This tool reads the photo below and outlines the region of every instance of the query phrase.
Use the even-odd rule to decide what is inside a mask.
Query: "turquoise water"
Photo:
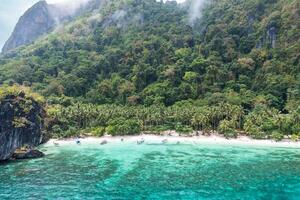
[[[101,146],[97,144],[66,145],[58,147],[50,146],[40,148],[48,155],[42,159],[18,161],[0,165],[0,199],[81,199],[161,199],[165,200],[172,199],[224,199],[228,200],[239,199],[264,199],[268,200],[273,199],[300,199],[300,149],[278,148],[246,147],[204,144],[150,144],[138,145],[128,142],[116,142]]]

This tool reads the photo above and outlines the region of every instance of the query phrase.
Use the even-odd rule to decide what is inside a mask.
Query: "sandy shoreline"
[[[235,139],[227,139],[223,137],[215,135],[207,136],[195,136],[191,137],[175,136],[166,136],[150,135],[146,135],[130,136],[119,136],[111,137],[113,136],[93,137],[87,137],[79,139],[82,144],[91,144],[100,143],[104,141],[108,143],[114,143],[123,141],[124,142],[130,142],[135,143],[143,139],[145,142],[145,144],[150,143],[158,143],[158,144],[163,142],[177,144],[177,143],[184,144],[192,143],[195,144],[208,143],[214,145],[214,144],[219,145],[235,145],[250,146],[273,147],[281,147],[296,148],[300,148],[300,142],[284,141],[276,142],[273,140],[258,140],[252,139],[246,136],[241,136]],[[73,138],[67,139],[52,139],[45,144],[48,145],[59,145],[72,144],[76,143],[77,139]]]

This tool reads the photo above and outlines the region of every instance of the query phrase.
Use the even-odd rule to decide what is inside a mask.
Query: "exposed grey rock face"
[[[51,12],[50,8],[46,2],[47,1],[40,1],[28,10],[25,13],[19,20],[12,34],[2,49],[3,53],[7,52],[10,50],[23,45],[29,44],[45,33],[46,33],[50,30],[55,26],[55,21],[51,14]]]
[[[49,4],[45,1],[40,1],[33,6],[28,10],[25,13],[18,21],[12,34],[5,44],[2,50],[3,53],[6,53],[18,47],[23,45],[27,45],[32,43],[36,40],[43,35],[48,33],[54,29],[59,23],[70,20],[79,15],[85,14],[86,12],[90,12],[100,7],[105,0],[90,0],[85,5],[81,5],[75,10],[70,10],[66,5],[54,4]]]
[[[270,27],[267,31],[267,33],[268,43],[271,48],[275,48],[276,46],[276,28],[274,27]]]
[[[276,30],[277,32],[276,27],[273,26],[269,28],[268,27],[265,34],[261,37],[259,39],[257,43],[256,48],[260,49],[264,47],[271,48],[276,48],[277,35]]]
[[[42,140],[43,135],[42,133],[44,112],[42,107],[36,102],[32,99],[26,99],[23,93],[18,96],[9,96],[0,102],[0,161],[10,159],[14,152],[19,148],[24,147],[22,146],[34,147],[40,144]]]

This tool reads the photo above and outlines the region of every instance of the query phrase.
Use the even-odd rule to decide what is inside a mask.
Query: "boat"
[[[106,140],[103,140],[100,144],[100,145],[104,145],[108,143]]]

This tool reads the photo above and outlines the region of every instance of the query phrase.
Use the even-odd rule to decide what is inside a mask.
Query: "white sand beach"
[[[77,138],[61,139],[52,139],[48,141],[46,145],[58,145],[71,144],[75,144],[77,140],[80,140],[80,143],[85,144],[93,144],[97,143],[101,144],[104,140],[106,144],[107,143],[124,142],[128,142],[137,143],[137,141],[143,140],[144,144],[151,143],[155,143],[178,144],[195,144],[208,143],[212,145],[216,144],[217,145],[235,145],[250,146],[273,147],[281,147],[296,148],[300,148],[300,142],[294,142],[289,140],[285,140],[278,142],[271,140],[258,140],[245,136],[241,136],[235,139],[227,139],[221,136],[216,135],[206,136],[195,136],[191,137],[175,136],[169,136],[165,135],[165,136],[147,134],[142,134],[137,136],[119,136],[111,137],[113,136],[93,137],[88,137],[76,139]]]

